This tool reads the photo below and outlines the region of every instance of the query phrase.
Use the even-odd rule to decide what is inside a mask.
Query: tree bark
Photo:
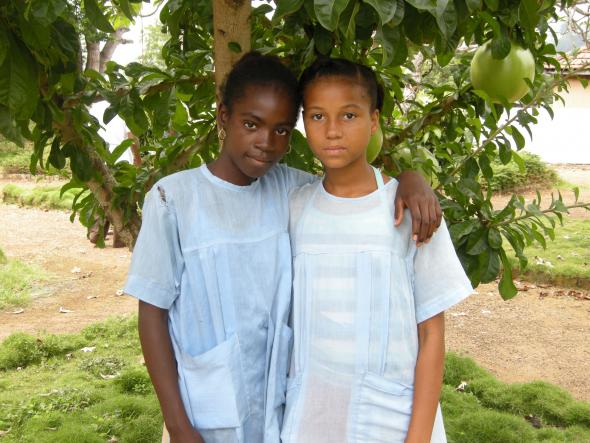
[[[86,70],[91,69],[99,72],[100,58],[100,42],[92,42],[87,39],[86,40],[87,59],[86,64]]]
[[[215,79],[217,91],[217,103],[219,104],[221,96],[220,93],[220,88],[227,74],[233,65],[242,55],[250,50],[251,46],[251,25],[250,21],[251,7],[251,2],[248,0],[213,0],[214,49]],[[237,43],[241,49],[240,53],[229,50],[229,43]]]
[[[123,27],[117,28],[115,33],[110,35],[109,40],[105,44],[100,54],[99,63],[99,72],[103,74],[106,68],[106,63],[111,60],[116,49],[120,44],[124,44],[131,43],[133,40],[124,39],[123,35],[129,31],[129,28]]]

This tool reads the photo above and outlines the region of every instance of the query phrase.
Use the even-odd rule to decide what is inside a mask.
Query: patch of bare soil
[[[479,364],[490,371],[501,380],[508,382],[528,382],[534,380],[543,380],[560,386],[568,391],[577,399],[590,401],[590,381],[588,375],[590,367],[590,296],[587,291],[521,282],[518,286],[520,290],[515,298],[505,301],[500,297],[496,283],[483,284],[478,287],[476,293],[446,312],[446,337],[447,349],[472,358]]]
[[[35,296],[32,303],[19,314],[12,314],[13,309],[7,309],[0,313],[0,339],[19,331],[35,334],[44,331],[50,333],[76,332],[87,325],[115,315],[135,313],[137,302],[129,297],[116,294],[124,284],[131,253],[125,248],[113,249],[109,240],[105,249],[98,249],[86,239],[86,229],[77,222],[71,223],[67,212],[23,208],[13,205],[0,204],[0,246],[8,257],[30,264],[36,264],[49,273],[48,280],[33,290]],[[60,308],[70,311],[66,313],[60,312]]]

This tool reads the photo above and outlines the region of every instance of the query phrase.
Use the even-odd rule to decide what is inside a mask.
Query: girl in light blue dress
[[[288,232],[288,193],[296,187],[317,180],[313,176],[277,163],[287,151],[290,137],[298,115],[299,103],[296,77],[276,58],[252,53],[243,57],[232,70],[226,82],[218,112],[219,137],[223,144],[219,157],[210,164],[171,175],[160,180],[146,196],[142,211],[142,226],[134,251],[125,292],[139,299],[139,333],[146,364],[157,394],[171,442],[246,443],[278,442],[285,398],[285,390],[292,333],[288,324],[292,283],[290,242]],[[410,199],[405,204],[435,213],[431,199]],[[424,193],[424,185],[409,174],[407,196],[416,189]],[[427,232],[436,225],[427,220],[426,229],[418,227],[416,232]]]
[[[341,59],[320,59],[304,72],[299,82],[303,97],[303,120],[310,147],[325,169],[325,178],[299,187],[290,196],[290,231],[294,264],[293,307],[294,348],[290,366],[285,415],[281,438],[284,443],[403,442],[446,442],[439,404],[444,355],[444,311],[470,294],[472,289],[455,252],[444,222],[429,244],[418,248],[411,239],[411,228],[407,220],[398,228],[394,228],[392,198],[398,187],[397,180],[386,178],[366,162],[366,149],[371,135],[377,128],[382,97],[375,75],[369,68]]]

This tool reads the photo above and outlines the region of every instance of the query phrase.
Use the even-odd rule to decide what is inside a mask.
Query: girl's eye
[[[317,114],[312,114],[311,117],[312,120],[319,121],[323,119],[323,115],[321,114],[315,113]]]
[[[276,131],[277,135],[283,136],[288,135],[289,135],[289,130],[284,128],[278,128]]]
[[[348,112],[350,113],[345,113],[344,115],[344,119],[347,120],[351,120],[355,118],[356,116],[356,114],[352,113]]]
[[[248,121],[246,121],[245,120],[244,125],[247,129],[252,129],[256,128],[256,124],[252,122]]]

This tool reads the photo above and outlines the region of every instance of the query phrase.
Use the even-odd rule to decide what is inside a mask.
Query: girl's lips
[[[248,158],[256,163],[260,164],[265,166],[269,164],[272,164],[272,161],[270,160],[261,159],[256,157],[247,155],[247,159]]]
[[[327,153],[335,154],[339,154],[347,150],[346,149],[345,147],[337,146],[335,147],[327,147],[323,148],[323,151]]]

